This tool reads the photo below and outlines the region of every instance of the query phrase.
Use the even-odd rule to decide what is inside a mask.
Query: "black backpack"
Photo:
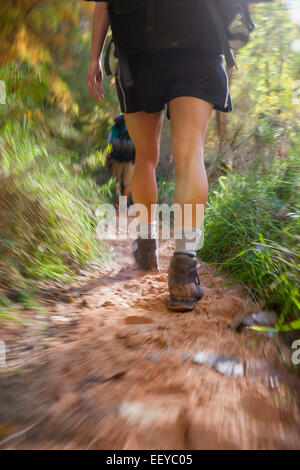
[[[115,55],[119,60],[122,75],[125,86],[132,86],[133,83],[128,63],[128,56],[138,52],[152,52],[182,47],[197,47],[205,37],[205,33],[213,31],[214,39],[220,53],[224,54],[226,62],[228,67],[236,66],[232,50],[241,48],[248,42],[250,34],[254,28],[249,11],[249,3],[269,2],[273,0],[108,0],[108,7],[113,38],[107,48],[104,64],[106,73],[111,76],[109,59],[112,42],[115,46]],[[202,19],[201,26],[198,22]],[[211,44],[207,44],[208,49]]]
[[[251,18],[249,8],[249,4],[254,3],[263,3],[272,1],[274,0],[205,0],[210,11],[215,27],[215,31],[218,36],[227,65],[229,68],[233,66],[237,68],[232,51],[238,50],[243,47],[248,43],[250,34],[254,28],[254,24]]]

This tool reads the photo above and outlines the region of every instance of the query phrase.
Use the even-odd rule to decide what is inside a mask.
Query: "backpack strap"
[[[122,53],[121,49],[118,46],[114,41],[113,36],[108,44],[105,55],[104,60],[104,69],[107,76],[112,76],[112,71],[110,65],[110,58],[112,46],[113,42],[115,46],[115,57],[119,59],[119,64],[122,75],[122,79],[124,83],[125,87],[129,87],[133,86],[133,81],[129,66],[128,60],[128,56]],[[108,0],[108,10],[111,17],[112,15],[112,0]]]
[[[105,55],[104,58],[104,69],[107,76],[111,76],[112,75],[112,71],[110,65],[110,57],[112,45],[114,41],[112,36],[111,38],[106,49]]]
[[[213,0],[206,0],[206,3],[212,17],[220,42],[222,48],[224,53],[227,65],[230,68],[234,66],[238,71],[238,68],[228,42],[224,25],[219,13],[216,8],[214,4]]]
[[[116,57],[118,58],[121,72],[122,74],[122,79],[126,87],[129,87],[133,85],[133,81],[128,62],[128,57],[126,56],[121,55],[117,52],[117,48],[115,44],[116,52]],[[114,42],[113,38],[111,38],[109,42],[105,53],[104,62],[104,69],[107,76],[112,76],[112,72],[110,64],[110,58],[112,46]]]

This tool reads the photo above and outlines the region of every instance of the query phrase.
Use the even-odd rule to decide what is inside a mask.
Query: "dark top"
[[[195,40],[195,44],[189,45],[188,47],[196,48],[208,53],[222,53],[222,49],[213,21],[205,0],[198,0],[197,12],[197,17],[194,16],[191,20],[192,26],[194,31],[197,31],[197,39]],[[130,44],[132,34],[131,30],[126,32],[126,28],[122,33],[123,37],[127,37]],[[139,32],[142,22],[137,20],[137,28],[133,28],[137,38],[141,31]],[[85,0],[88,1],[107,3],[107,0]],[[174,0],[175,5],[176,4],[180,3],[180,0]],[[184,3],[185,0],[181,0],[183,4],[183,8],[185,8]],[[137,40],[138,44],[142,44],[142,41]],[[173,3],[168,0],[171,6]],[[161,49],[164,49],[163,44]],[[158,36],[156,40],[159,40]],[[178,47],[184,47],[183,45]],[[175,20],[175,22],[179,20]]]

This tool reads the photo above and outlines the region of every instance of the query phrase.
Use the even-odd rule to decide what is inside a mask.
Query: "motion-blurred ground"
[[[12,321],[3,331],[9,350],[7,354],[7,365],[0,378],[0,448],[29,449],[295,449],[300,447],[300,416],[298,404],[299,382],[282,364],[275,340],[264,334],[243,330],[239,334],[228,327],[235,315],[261,311],[260,306],[252,302],[240,285],[225,283],[229,278],[219,276],[213,268],[201,262],[200,273],[205,296],[192,314],[174,314],[167,310],[167,267],[171,249],[168,242],[160,242],[161,271],[157,274],[146,274],[138,271],[130,254],[130,241],[117,241],[113,243],[114,261],[108,266],[95,265],[93,269],[82,274],[79,280],[62,288],[57,285],[41,294],[42,302],[52,314],[27,312],[26,318],[32,325],[27,330]],[[227,357],[233,355],[244,368],[242,374],[229,376],[193,361],[193,355],[198,352],[213,353]]]

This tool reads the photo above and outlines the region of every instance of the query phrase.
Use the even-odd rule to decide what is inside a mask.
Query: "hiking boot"
[[[204,294],[200,287],[200,279],[197,270],[197,259],[195,255],[177,252],[179,253],[175,253],[171,260],[169,270],[169,289],[170,295],[169,308],[178,311],[189,311],[193,310],[197,303],[203,296]]]
[[[139,267],[144,270],[149,271],[153,270],[155,271],[159,271],[158,262],[158,254],[157,239],[145,239],[138,237],[133,243],[133,254],[136,261]]]

